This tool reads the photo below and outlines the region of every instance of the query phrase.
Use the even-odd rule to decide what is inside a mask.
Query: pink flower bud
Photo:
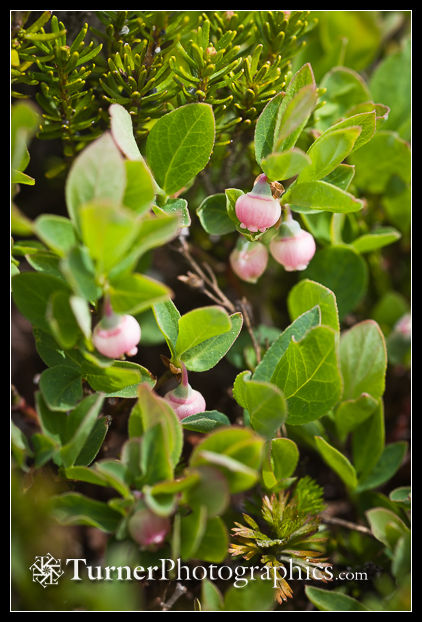
[[[258,178],[251,192],[240,196],[237,200],[235,206],[236,215],[240,222],[240,227],[253,232],[259,231],[264,232],[275,224],[279,220],[281,213],[281,207],[279,201],[273,198],[270,186],[267,182],[267,177],[262,173]]]
[[[291,220],[280,227],[281,237],[273,239],[270,243],[270,251],[274,259],[284,267],[286,271],[304,270],[308,265],[315,253],[316,248],[315,241],[312,235],[306,231],[302,230],[297,222]]]
[[[268,262],[268,252],[265,246],[259,242],[251,242],[244,240],[240,240],[235,248],[230,255],[230,263],[233,270],[240,279],[254,284],[260,276],[264,273]]]
[[[406,313],[397,321],[394,327],[394,331],[402,336],[407,339],[410,339],[411,335],[411,313]]]
[[[188,416],[200,413],[206,411],[206,403],[204,398],[200,392],[193,389],[188,385],[187,393],[186,397],[179,395],[178,392],[179,387],[165,394],[164,399],[171,405],[180,421],[181,420]]]
[[[141,329],[136,319],[130,315],[117,316],[113,314],[114,321],[110,324],[106,317],[95,327],[92,340],[94,345],[99,352],[105,356],[111,358],[120,358],[124,353],[133,356],[137,353],[137,346],[141,337]]]
[[[129,532],[131,536],[143,549],[156,550],[161,546],[170,530],[171,524],[168,517],[159,516],[146,507],[137,510],[129,520],[128,525]]]

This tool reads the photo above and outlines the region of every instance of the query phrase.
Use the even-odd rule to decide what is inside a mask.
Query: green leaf
[[[144,478],[145,483],[151,485],[164,480],[172,479],[173,475],[173,466],[171,462],[169,442],[169,437],[167,436],[164,422],[159,421],[146,429],[143,434],[142,440],[141,463],[141,468]]]
[[[374,194],[381,194],[386,190],[388,182],[393,175],[400,177],[408,185],[411,179],[411,154],[409,144],[401,139],[395,132],[385,130],[377,131],[377,132],[372,140],[358,151],[349,157],[349,163],[356,166],[355,184],[358,188]],[[379,156],[383,153],[383,157]]]
[[[163,215],[144,216],[142,220],[136,219],[136,228],[137,232],[136,239],[131,241],[131,245],[126,255],[110,272],[110,279],[115,280],[123,274],[128,272],[134,269],[139,259],[149,250],[164,244],[172,239],[177,233],[179,229],[179,221],[177,215]]]
[[[148,429],[154,426],[158,423],[162,423],[169,449],[172,465],[176,466],[181,454],[183,443],[183,434],[181,425],[176,415],[168,403],[162,398],[155,393],[144,383],[139,386],[138,391],[139,398],[131,412],[129,420],[129,438],[141,437]]]
[[[69,253],[64,257],[60,264],[60,268],[69,284],[78,296],[80,296],[88,301],[93,302],[97,300],[101,295],[101,288],[96,284],[95,267],[86,247],[82,246],[78,246],[71,249]]]
[[[287,405],[283,394],[278,387],[268,382],[261,382],[254,380],[250,380],[251,372],[245,371],[237,376],[233,388],[233,396],[240,405],[248,411],[250,424],[253,429],[265,438],[272,438],[275,434],[277,430],[284,422],[287,416]]]
[[[93,390],[103,392],[110,396],[119,393],[130,387],[129,395],[124,395],[124,397],[135,397],[137,385],[144,381],[151,382],[151,376],[148,370],[137,364],[129,361],[113,361],[112,365],[104,368],[92,365],[84,373],[84,377]]]
[[[241,313],[236,313],[229,316],[231,328],[222,334],[211,337],[184,352],[181,358],[185,364],[188,370],[198,372],[207,371],[216,365],[228,351],[238,336],[241,330],[243,322],[243,317]]]
[[[158,183],[167,194],[173,194],[188,184],[208,163],[214,144],[215,125],[212,107],[207,104],[197,103],[186,105],[176,109],[160,118],[153,126],[148,136],[146,146],[146,158]]]
[[[189,464],[193,467],[205,464],[211,464],[221,469],[229,484],[231,493],[239,492],[247,489],[254,485],[258,478],[257,470],[260,466],[262,458],[263,440],[250,429],[230,427],[218,429],[212,432],[194,448]]]
[[[308,331],[309,332],[298,342],[291,340],[285,353],[279,362],[270,381],[280,388],[287,400],[288,408],[288,423],[297,425],[312,421],[327,413],[337,402],[341,394],[342,387],[337,350],[337,334],[333,329],[327,326],[318,326]]]
[[[151,174],[144,161],[136,160],[125,160],[126,178],[127,180],[124,195],[121,203],[126,207],[132,210],[139,216],[145,213],[151,207],[155,196],[154,181]]]
[[[288,295],[287,302],[290,318],[294,320],[315,306],[319,306],[321,317],[321,324],[332,327],[335,331],[339,331],[339,320],[335,294],[327,287],[317,282],[307,279],[303,279],[292,288]]]
[[[282,480],[291,476],[295,471],[299,458],[299,452],[295,442],[288,438],[274,438],[271,442],[271,456],[273,469],[276,480]]]
[[[181,423],[183,428],[191,431],[203,433],[207,433],[218,427],[230,425],[230,421],[226,415],[216,410],[206,411],[193,415],[188,416],[183,419]]]
[[[388,55],[379,62],[371,76],[369,83],[369,87],[374,100],[381,102],[390,108],[388,119],[383,124],[383,129],[393,130],[397,131],[404,140],[410,140],[409,132],[405,130],[406,125],[411,115],[411,41],[408,37],[401,48]],[[394,88],[391,88],[391,84],[394,84]]]
[[[72,222],[68,219],[58,215],[42,214],[35,222],[35,231],[38,237],[50,248],[60,255],[63,256],[75,246],[76,242],[76,234]]]
[[[66,425],[66,443],[62,446],[60,454],[64,467],[72,466],[75,462],[95,425],[104,401],[104,397],[99,394],[94,394],[88,396],[82,400],[74,410],[68,415]]]
[[[312,110],[316,89],[312,68],[308,62],[293,77],[288,86],[285,93],[279,93],[266,105],[257,122],[255,132],[255,153],[258,164],[270,154],[276,151],[285,151],[294,146],[297,139],[307,121],[308,117]],[[303,112],[300,116],[300,123],[286,139],[279,141],[280,130],[285,134],[294,126],[294,105],[292,101],[304,103]],[[274,148],[278,141],[279,143],[277,149]],[[307,89],[300,93],[303,88]]]
[[[320,436],[315,436],[315,442],[316,448],[324,460],[331,469],[333,469],[342,480],[348,488],[354,489],[357,485],[357,478],[355,469],[348,459],[339,451],[331,445],[324,439]]]
[[[304,127],[314,109],[318,99],[317,91],[314,83],[305,86],[296,91],[290,99],[289,88],[288,88],[281,108],[283,108],[278,127],[276,127],[275,143],[274,148],[275,151],[284,150],[294,145],[300,132]],[[287,103],[285,99],[289,99]]]
[[[87,439],[77,457],[75,461],[75,465],[88,465],[94,461],[102,446],[109,427],[109,423],[107,417],[99,417],[96,421]]]
[[[69,492],[54,498],[53,512],[58,521],[65,525],[75,525],[75,524],[92,526],[100,529],[106,532],[115,532],[121,519],[121,515],[105,503],[91,499],[78,493]]]
[[[212,337],[224,334],[233,328],[229,315],[222,307],[214,306],[208,306],[195,309],[185,314],[179,319],[178,326],[179,331],[176,343],[176,352],[178,357],[181,357],[191,349]]]
[[[407,450],[407,443],[403,441],[391,443],[386,446],[377,463],[369,474],[364,478],[362,478],[357,489],[357,492],[361,492],[378,487],[391,479],[400,467]]]
[[[71,306],[69,293],[62,290],[59,290],[51,295],[48,302],[46,314],[51,330],[58,344],[64,349],[68,349],[74,346],[81,335],[81,331],[77,322]]]
[[[353,145],[351,152],[354,152],[371,140],[375,134],[376,128],[376,114],[375,105],[372,104],[373,109],[362,113],[347,115],[346,118],[332,125],[327,129],[325,131],[321,137],[330,135],[332,133],[336,133],[341,130],[347,130],[353,128],[359,127],[361,131]]]
[[[343,190],[347,190],[354,176],[355,172],[355,167],[348,164],[340,164],[323,180],[330,184],[338,187]]]
[[[248,581],[246,585],[239,586],[231,585],[226,592],[224,598],[224,611],[236,611],[263,612],[272,610],[274,606],[274,589],[272,581],[257,577],[254,581]]]
[[[345,129],[341,129],[322,134],[319,138],[317,138],[308,150],[307,154],[311,159],[311,164],[302,170],[297,181],[298,184],[324,178],[330,173],[348,156],[361,132],[361,127],[350,127]]]
[[[357,252],[362,253],[371,252],[390,244],[400,239],[401,235],[397,230],[391,227],[380,227],[369,233],[364,234],[351,242],[351,245]]]
[[[288,203],[294,211],[296,209],[306,208],[314,210],[328,211],[338,213],[346,213],[358,211],[362,208],[364,204],[363,200],[358,199],[351,194],[344,191],[339,188],[324,181],[319,180],[292,184],[282,197],[281,202],[284,204]]]
[[[58,291],[69,292],[68,286],[62,279],[43,273],[25,272],[14,276],[12,280],[13,298],[16,305],[21,313],[30,321],[32,325],[49,333],[50,329],[46,316],[47,306],[50,296]]]
[[[189,227],[191,224],[191,219],[187,201],[182,198],[169,198],[164,205],[159,206],[153,206],[154,213],[159,214],[165,214],[172,215],[176,216],[178,220],[179,228]]]
[[[336,121],[346,115],[347,111],[358,104],[372,100],[367,86],[361,76],[355,71],[346,67],[335,67],[325,75],[320,84],[320,89],[326,89],[324,96],[326,103],[323,107],[318,110],[318,118],[317,127],[324,130],[330,126]]]
[[[232,232],[236,230],[234,225],[227,213],[226,202],[226,195],[223,193],[211,195],[205,198],[198,207],[196,212],[204,230],[211,235],[224,235]]]
[[[408,533],[409,529],[401,519],[395,513],[388,509],[379,507],[369,509],[366,513],[367,518],[374,536],[386,546],[392,550],[397,542],[394,536],[393,539],[389,533],[388,527],[392,525],[397,528],[397,530],[403,534]]]
[[[176,344],[179,330],[178,325],[180,317],[181,317],[179,312],[171,300],[166,300],[168,301],[154,304],[153,307],[154,316],[161,332],[165,338],[173,357],[176,351]]]
[[[67,365],[57,365],[43,371],[40,377],[39,385],[43,396],[49,408],[60,411],[66,411],[72,408],[81,400],[83,395],[82,386],[82,379],[79,370]]]
[[[143,159],[135,139],[134,137],[132,121],[130,113],[125,108],[119,104],[115,103],[110,106],[108,110],[110,117],[110,124],[111,136],[124,155],[130,160],[137,161],[142,161]]]
[[[98,274],[102,275],[110,272],[111,268],[121,260],[133,243],[139,231],[139,222],[133,212],[113,204],[96,200],[96,202],[86,203],[79,209],[79,217],[82,236],[84,242],[96,264]]]
[[[344,318],[349,312],[354,310],[366,293],[368,284],[368,269],[366,263],[356,251],[348,246],[338,245],[318,250],[308,267],[303,273],[304,277],[320,283],[335,293],[340,320]]]
[[[220,563],[226,558],[229,544],[229,538],[226,527],[223,521],[219,516],[208,518],[204,533],[198,548],[196,549],[195,556],[199,559],[209,562]]]
[[[218,588],[209,580],[205,578],[201,583],[201,611],[223,611],[223,598]]]
[[[343,379],[343,400],[358,399],[364,393],[368,393],[375,399],[380,398],[384,392],[387,361],[384,337],[377,323],[372,320],[367,320],[357,324],[341,335],[340,350],[341,371]]]
[[[78,156],[73,163],[66,181],[65,194],[68,213],[76,228],[80,229],[79,213],[80,207],[85,204],[97,200],[105,200],[111,202],[121,203],[123,198],[126,186],[126,173],[123,159],[110,134],[106,133],[85,148]]]
[[[269,180],[279,181],[288,179],[298,174],[311,163],[311,159],[302,150],[295,148],[290,149],[290,150],[279,153],[270,153],[261,163],[261,167]]]
[[[353,431],[352,438],[352,449],[353,463],[358,475],[359,481],[365,478],[372,470],[383,452],[385,440],[384,410],[381,398],[379,404],[375,411],[362,423]]]
[[[36,408],[41,427],[43,434],[51,439],[56,445],[60,445],[66,438],[66,425],[67,417],[61,412],[52,410],[47,405],[40,391],[36,391],[35,396]]]
[[[167,299],[172,293],[167,286],[155,280],[141,274],[136,273],[122,277],[111,283],[109,290],[110,301],[114,311],[117,313],[136,314],[146,309],[159,302]]]
[[[223,514],[227,508],[230,500],[229,488],[227,481],[221,472],[216,468],[206,465],[202,465],[195,470],[199,475],[198,481],[186,491],[186,499],[189,506],[193,508],[201,506],[205,507],[207,511],[207,516],[210,518]]]
[[[305,591],[306,595],[319,611],[370,611],[367,607],[355,599],[345,594],[333,590],[331,591],[309,586],[305,586]]]
[[[335,410],[335,420],[338,433],[340,438],[345,439],[348,433],[352,431],[370,416],[374,411],[378,404],[378,400],[367,393],[363,392],[358,398],[342,401]]]
[[[182,559],[187,561],[195,555],[206,529],[207,517],[206,508],[202,506],[195,509],[189,514],[181,518],[180,525],[181,532],[180,536],[181,546],[180,555]]]
[[[298,316],[279,336],[265,353],[261,361],[256,367],[252,377],[256,381],[270,381],[272,376],[279,361],[284,354],[292,338],[298,341],[313,327],[320,325],[320,318],[321,314],[318,306],[316,306]]]

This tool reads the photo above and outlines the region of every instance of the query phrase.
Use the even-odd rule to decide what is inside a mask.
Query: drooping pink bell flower
[[[186,366],[182,363],[182,381],[176,388],[166,393],[164,398],[171,406],[175,412],[179,420],[181,420],[188,416],[200,413],[206,411],[206,403],[204,398],[200,392],[192,388],[188,382]]]
[[[235,213],[240,222],[240,227],[248,230],[252,232],[264,232],[270,227],[276,224],[280,217],[281,213],[281,207],[279,201],[272,196],[271,189],[265,174],[261,174],[258,178],[251,192],[240,196],[237,200],[235,206]]]
[[[240,237],[235,249],[231,253],[229,259],[232,269],[238,277],[247,282],[255,283],[264,272],[267,266],[268,260],[268,252],[266,247],[260,242],[249,242],[244,238]]]
[[[119,358],[123,355],[134,356],[137,352],[137,346],[141,337],[141,329],[139,324],[133,316],[129,315],[119,315],[114,313],[111,308],[109,302],[106,302],[104,316],[94,329],[92,340],[95,347],[100,353],[109,358]]]
[[[315,254],[316,246],[314,238],[309,232],[302,230],[298,222],[291,219],[281,225],[279,237],[273,239],[270,243],[270,252],[274,259],[284,267],[286,271],[300,271],[305,269]]]
[[[140,546],[141,548],[153,551],[158,549],[164,543],[165,539],[171,528],[170,518],[157,515],[146,506],[136,510],[128,522],[128,529],[131,536]]]

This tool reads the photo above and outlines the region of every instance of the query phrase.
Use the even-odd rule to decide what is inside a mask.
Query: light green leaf
[[[94,427],[101,409],[105,398],[99,394],[94,394],[88,396],[82,400],[74,410],[68,415],[66,425],[66,435],[67,441],[62,447],[60,453],[63,464],[66,467],[72,466],[75,462],[80,452]]]
[[[278,387],[266,382],[251,380],[251,372],[245,371],[237,376],[233,388],[233,396],[240,405],[248,411],[250,424],[253,429],[265,438],[269,439],[273,437],[278,429],[284,422],[287,416],[287,405],[283,394]]]
[[[37,235],[46,245],[57,253],[62,256],[66,254],[76,243],[76,237],[74,228],[72,222],[68,219],[58,215],[42,214],[35,222],[35,231]]]
[[[111,305],[116,313],[136,314],[150,307],[154,304],[167,299],[172,293],[167,286],[151,278],[138,273],[134,273],[117,279],[111,283],[109,290]]]
[[[330,173],[348,156],[361,132],[361,128],[356,126],[325,133],[318,137],[308,150],[307,154],[311,159],[311,164],[302,170],[297,180],[298,184],[305,182],[322,179]]]
[[[110,134],[106,133],[85,148],[74,161],[66,181],[65,193],[68,212],[75,226],[79,230],[80,226],[79,217],[79,210],[82,205],[97,200],[105,200],[111,202],[121,203],[123,198],[126,185],[126,173],[123,159]]]
[[[321,314],[319,306],[316,306],[298,316],[279,336],[265,353],[261,361],[255,369],[252,378],[257,381],[270,381],[271,378],[279,361],[284,354],[292,337],[298,342],[305,335],[307,331],[316,326],[320,325],[320,318]]]
[[[176,352],[178,357],[180,357],[194,347],[212,337],[224,334],[233,328],[229,315],[222,307],[214,306],[209,306],[195,309],[185,314],[179,319],[178,326],[178,335],[176,343]]]
[[[226,415],[216,410],[212,410],[185,417],[181,422],[184,429],[196,432],[207,433],[216,428],[222,426],[230,426],[230,421]]]
[[[372,470],[377,463],[384,449],[385,437],[384,412],[383,403],[380,398],[378,406],[370,416],[353,431],[352,438],[352,450],[353,462],[360,481],[366,477]]]
[[[401,235],[397,230],[391,227],[380,227],[369,233],[364,234],[351,242],[351,246],[360,253],[371,252],[387,245],[391,244],[400,239]]]
[[[298,174],[311,163],[311,159],[301,149],[293,148],[288,151],[285,151],[281,153],[270,153],[261,163],[262,169],[269,179],[273,181],[279,181],[288,179]]]
[[[270,381],[280,388],[287,400],[288,408],[288,423],[298,425],[317,419],[328,412],[337,402],[341,394],[342,388],[337,349],[337,333],[331,328],[327,326],[318,326],[308,331],[309,332],[298,342],[291,340],[285,353],[279,362]]]
[[[332,468],[343,481],[348,488],[354,489],[357,485],[357,478],[355,469],[348,459],[339,451],[320,436],[316,436],[315,439],[316,448],[329,467]]]
[[[369,474],[364,478],[362,478],[357,489],[357,492],[361,492],[378,487],[391,479],[400,467],[407,450],[407,443],[403,441],[391,443],[386,446],[377,463]]]
[[[318,250],[307,269],[302,272],[304,277],[320,283],[335,293],[340,320],[344,318],[349,312],[354,310],[366,293],[368,284],[368,268],[362,257],[353,249],[345,245],[337,245],[328,247]]]
[[[363,200],[358,199],[351,194],[344,191],[339,188],[324,181],[319,180],[292,184],[282,197],[281,202],[284,204],[288,203],[293,210],[303,208],[309,208],[313,210],[323,210],[338,213],[346,213],[358,211],[362,208],[364,204]]]
[[[174,356],[176,349],[176,344],[179,331],[178,324],[181,316],[171,299],[164,302],[154,304],[153,307],[154,316],[161,332],[165,338],[172,355]]]
[[[306,595],[319,611],[337,611],[341,612],[346,611],[370,611],[367,607],[355,599],[341,592],[327,590],[310,586],[305,586]]]
[[[226,196],[223,192],[219,194],[214,194],[207,197],[203,200],[197,209],[197,214],[202,226],[206,232],[212,235],[224,235],[233,231],[235,231],[235,226],[227,213],[226,202]]]
[[[81,400],[83,395],[82,386],[82,379],[79,370],[67,365],[57,365],[43,371],[40,377],[39,385],[43,396],[48,406],[53,410],[66,411],[72,408]]]
[[[243,317],[241,313],[235,313],[230,316],[231,328],[226,332],[209,338],[184,352],[181,358],[185,364],[188,370],[198,372],[207,371],[216,365],[228,351],[238,336],[241,330],[243,322]]]
[[[32,325],[45,331],[50,333],[50,328],[46,317],[47,305],[51,295],[59,291],[68,293],[69,289],[67,285],[63,280],[51,275],[44,273],[28,272],[24,272],[13,277],[12,281],[13,299],[20,312],[30,321]]]
[[[339,320],[335,294],[327,287],[317,282],[307,279],[303,279],[292,288],[288,295],[287,302],[290,318],[294,320],[307,311],[316,306],[319,306],[321,317],[321,324],[332,327],[335,331],[339,331]]]
[[[117,529],[118,525],[121,520],[121,514],[114,510],[104,502],[96,501],[78,493],[69,492],[54,498],[53,512],[58,521],[65,525],[87,525],[95,527],[107,532],[113,532]]]
[[[344,385],[343,400],[357,399],[364,393],[369,393],[375,400],[382,396],[385,386],[385,377],[387,361],[384,337],[377,323],[372,320],[367,320],[357,324],[341,335],[340,350],[341,371]]]
[[[155,196],[154,181],[151,174],[144,161],[138,160],[125,160],[126,177],[127,181],[122,202],[124,206],[134,211],[138,216],[143,214],[151,207]]]
[[[184,105],[163,116],[154,124],[148,136],[146,146],[146,158],[158,183],[167,194],[172,194],[186,186],[208,163],[214,145],[215,125],[213,112],[210,104],[196,103]]]

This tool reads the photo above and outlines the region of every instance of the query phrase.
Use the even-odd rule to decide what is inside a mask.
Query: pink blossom
[[[315,253],[316,247],[314,238],[309,232],[301,230],[293,236],[285,237],[281,237],[273,239],[270,244],[270,251],[274,259],[284,267],[286,271],[304,270],[308,265]]]
[[[144,549],[155,550],[161,546],[170,530],[171,524],[169,518],[157,515],[148,508],[144,507],[136,511],[130,519],[128,523],[128,528],[132,538]]]
[[[232,252],[229,259],[232,268],[239,278],[250,283],[255,283],[259,277],[263,274],[267,266],[268,260],[268,252],[265,246],[259,242],[249,242],[245,241],[236,247]]]
[[[263,173],[258,178],[251,192],[240,196],[237,200],[235,206],[236,215],[240,222],[240,227],[248,230],[252,232],[264,232],[270,227],[276,224],[280,217],[281,213],[281,207],[279,201],[272,197],[271,189],[266,177]]]
[[[188,416],[200,413],[206,411],[206,403],[204,398],[200,392],[193,389],[188,384],[187,394],[185,397],[182,395],[178,395],[178,388],[165,394],[164,398],[172,407],[179,419],[181,420]]]
[[[137,352],[137,346],[141,337],[141,329],[136,319],[130,315],[125,315],[121,316],[116,316],[117,318],[115,325],[106,328],[104,320],[95,327],[92,340],[94,345],[99,352],[105,356],[111,358],[119,358],[124,354],[134,356]]]

